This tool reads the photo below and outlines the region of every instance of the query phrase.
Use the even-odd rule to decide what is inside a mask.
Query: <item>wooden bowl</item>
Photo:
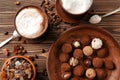
[[[88,11],[85,12],[80,14],[72,14],[68,12],[63,8],[61,4],[61,0],[56,0],[56,4],[55,5],[56,11],[59,17],[64,21],[70,23],[79,23],[83,17],[87,14],[88,14]]]
[[[14,22],[15,28],[19,35],[20,35],[25,38],[30,39],[34,39],[42,36],[46,31],[48,27],[48,18],[46,13],[39,7],[33,5],[30,5],[22,7],[20,10],[19,9],[15,16]],[[41,15],[42,15],[44,19],[42,24],[44,28],[43,28],[42,32],[38,32],[37,34],[38,35],[33,38],[27,37],[21,34],[20,33],[18,29],[17,30],[16,22],[16,18],[19,13],[24,9],[28,9],[26,8],[33,8],[39,11]],[[31,36],[32,36],[32,35],[31,34]]]
[[[80,25],[63,32],[63,33],[59,38],[53,45],[50,50],[48,58],[47,66],[48,74],[50,80],[63,80],[63,78],[61,76],[61,71],[60,69],[61,63],[59,59],[59,54],[60,54],[59,52],[61,48],[62,45],[66,42],[72,42],[72,40],[78,38],[82,35],[89,35],[93,37],[98,37],[104,40],[108,47],[109,53],[109,55],[113,62],[115,63],[116,69],[111,72],[109,76],[106,77],[108,78],[104,80],[120,80],[120,48],[118,44],[114,38],[110,35],[110,33],[103,29],[97,26],[89,25]]]
[[[36,69],[34,65],[30,59],[24,56],[19,56],[21,55],[17,56],[14,56],[7,59],[4,63],[2,67],[1,71],[3,71],[5,66],[8,61],[13,59],[16,58],[20,58],[24,59],[30,63],[33,69],[33,74],[34,72],[32,79],[30,80],[35,80],[36,74]]]

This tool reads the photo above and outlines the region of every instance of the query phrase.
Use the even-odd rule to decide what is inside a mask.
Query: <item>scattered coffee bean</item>
[[[10,32],[5,32],[4,35],[8,35],[9,33]]]

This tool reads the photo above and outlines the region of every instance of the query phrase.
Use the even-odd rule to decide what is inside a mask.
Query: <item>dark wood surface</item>
[[[38,39],[32,40],[26,40],[26,43],[22,43],[22,41],[15,39],[10,42],[2,48],[0,48],[0,67],[1,69],[2,65],[7,57],[3,54],[2,53],[2,49],[7,48],[11,53],[13,50],[13,46],[17,44],[22,44],[28,52],[26,55],[27,56],[34,56],[35,54],[38,55],[39,58],[36,59],[32,62],[38,65],[36,67],[38,73],[37,76],[38,78],[35,80],[41,80],[39,79],[46,80],[47,80],[46,69],[46,57],[41,56],[40,54],[44,52],[45,53],[47,53],[52,45],[63,31],[73,26],[68,25],[70,24],[64,24],[66,23],[62,22],[60,24],[56,26],[54,25],[49,27],[45,35]],[[21,4],[20,5],[16,5],[15,3],[17,0],[0,0],[0,42],[1,42],[11,36],[15,28],[14,27],[14,18],[16,13],[21,7],[29,5],[35,5],[39,7],[40,7],[40,5],[43,0],[18,0]],[[97,24],[98,26],[102,27],[111,33],[111,34],[117,41],[120,45],[120,12],[117,13],[111,16],[104,18],[101,23]],[[88,16],[95,14],[97,14],[102,15],[115,9],[119,7],[120,7],[120,0],[94,0],[94,2],[91,11]],[[84,21],[85,24],[90,24],[87,21]],[[5,32],[9,32],[9,34],[7,35],[5,35]],[[12,54],[11,56],[13,56]]]

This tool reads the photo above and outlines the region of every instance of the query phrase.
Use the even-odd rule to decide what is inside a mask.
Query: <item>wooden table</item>
[[[45,54],[49,50],[51,46],[56,40],[63,31],[71,27],[68,24],[64,26],[49,26],[47,33],[42,37],[38,39],[32,40],[26,40],[26,43],[23,43],[17,39],[15,39],[10,42],[2,48],[0,50],[0,68],[1,68],[3,63],[4,63],[5,58],[11,57],[9,55],[8,57],[3,54],[2,53],[2,49],[6,48],[10,50],[11,53],[14,45],[18,44],[22,44],[29,53],[26,54],[26,56],[34,56],[34,54],[37,54],[39,58],[35,59],[34,63],[37,64],[37,68],[36,66],[37,72],[40,74],[37,74],[37,79],[35,80],[47,80],[46,71],[46,67],[45,69],[46,63],[46,58],[39,55],[44,52]],[[14,18],[16,13],[21,7],[29,5],[35,5],[39,7],[40,7],[40,5],[43,0],[18,0],[21,4],[20,5],[16,5],[15,3],[17,0],[0,0],[0,42],[1,42],[11,36],[15,28],[14,27]],[[111,33],[113,36],[117,41],[120,45],[120,12],[111,16],[104,18],[101,23],[97,24],[97,25],[102,27]],[[119,7],[120,5],[120,0],[94,0],[93,7],[92,5],[92,10],[89,14],[89,15],[93,14],[97,14],[101,15],[111,11]],[[6,32],[10,33],[7,35],[5,35]],[[88,22],[84,22],[84,23],[89,24]],[[13,56],[12,54],[11,56]]]

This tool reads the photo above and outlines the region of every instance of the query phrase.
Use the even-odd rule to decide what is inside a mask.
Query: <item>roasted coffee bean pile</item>
[[[107,46],[106,45],[105,41],[99,38],[94,38],[88,35],[85,35],[81,36],[81,37],[70,42],[65,42],[61,47],[59,55],[59,59],[61,63],[61,76],[63,79],[64,80],[106,80],[107,77],[110,76],[111,73],[109,73],[113,70],[115,70],[115,65],[113,61],[112,62],[112,58],[109,57],[109,50]]]

